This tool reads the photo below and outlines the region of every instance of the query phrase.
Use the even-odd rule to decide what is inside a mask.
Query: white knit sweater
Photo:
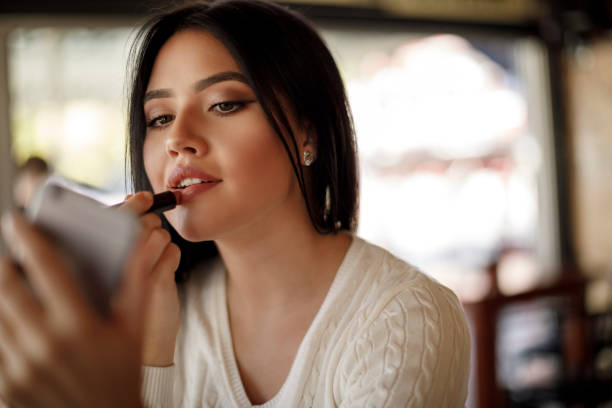
[[[469,366],[470,337],[462,307],[452,292],[384,250],[355,237],[322,305],[299,347],[289,374],[277,395],[259,407],[459,407],[465,405]],[[220,261],[216,261],[207,272],[192,275],[182,294],[182,319],[175,355],[175,365],[167,368],[143,367],[143,403],[149,407],[252,407],[243,387],[233,352],[226,305],[225,270]]]

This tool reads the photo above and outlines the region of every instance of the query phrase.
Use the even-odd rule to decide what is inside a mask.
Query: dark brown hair
[[[271,125],[285,146],[301,189],[313,225],[321,234],[355,229],[358,197],[357,160],[353,125],[344,87],[336,65],[329,51],[316,31],[304,18],[282,6],[257,0],[230,0],[210,3],[193,3],[155,16],[144,25],[138,34],[132,53],[131,89],[129,99],[129,157],[134,190],[152,190],[143,165],[143,145],[146,132],[143,99],[157,54],[166,41],[176,32],[186,29],[202,29],[213,35],[225,45],[247,79]],[[316,161],[305,170],[300,164],[299,149],[288,118],[289,114],[316,139]],[[184,241],[168,226],[182,251],[181,269],[185,269],[191,258],[196,259],[215,252],[213,244],[195,244]]]

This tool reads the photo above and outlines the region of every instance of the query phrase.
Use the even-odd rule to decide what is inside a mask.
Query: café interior
[[[612,2],[567,0],[294,0],[281,2],[307,16],[316,24],[338,63],[351,104],[359,152],[360,198],[358,235],[384,247],[454,290],[468,315],[472,343],[471,368],[467,407],[611,407],[612,399]],[[16,206],[18,174],[29,158],[39,157],[48,165],[48,169],[104,203],[119,202],[126,193],[125,150],[126,120],[126,63],[135,28],[158,1],[128,1],[25,0],[0,4],[0,205],[3,211]]]

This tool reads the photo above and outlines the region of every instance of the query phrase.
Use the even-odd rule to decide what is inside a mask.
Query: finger
[[[56,407],[75,406],[72,404],[67,404],[66,398],[61,398],[62,390],[57,387],[55,379],[56,378],[30,371],[34,369],[23,362],[12,361],[10,366],[5,366],[0,369],[0,408],[9,407]]]
[[[150,290],[152,276],[152,270],[164,252],[165,247],[170,243],[170,237],[168,232],[162,229],[154,229],[137,244],[126,266],[126,272],[114,303],[116,315],[134,335],[139,337],[142,331],[142,326],[144,319],[143,314]]]
[[[165,291],[169,289],[176,289],[175,274],[180,262],[180,249],[176,244],[170,243],[165,249],[155,266],[151,275],[151,293],[153,293],[157,290]]]
[[[180,257],[181,253],[179,247],[174,242],[167,245],[155,266],[152,278],[153,282],[157,283],[174,285],[175,281],[174,276],[180,262]]]
[[[0,360],[2,360],[2,356],[10,352],[11,344],[14,338],[14,331],[13,326],[11,320],[5,314],[1,307],[0,309]],[[4,257],[0,266],[0,298],[3,294],[3,285],[1,281],[4,280],[1,276],[5,275],[5,263],[9,263],[11,261],[5,261]]]
[[[33,327],[39,326],[42,320],[43,312],[41,306],[35,299],[26,282],[20,274],[14,263],[10,262],[6,257],[0,260],[0,310],[4,319],[18,332],[22,334],[31,333]]]
[[[5,364],[2,360],[2,356],[0,354],[0,408],[10,408],[6,400],[6,396],[8,389],[8,382]]]
[[[7,320],[0,311],[0,365],[5,365],[8,357],[12,354],[14,346],[14,340],[15,336],[13,328],[8,320]]]
[[[150,273],[162,255],[165,248],[171,241],[171,237],[167,230],[160,228],[153,228],[144,236],[144,244],[137,254],[135,258],[137,262],[136,265]]]
[[[10,359],[14,357],[16,352],[15,345],[16,347],[15,335],[12,327],[7,323],[9,323],[0,313],[0,370],[5,371],[9,367],[10,363]],[[0,373],[1,377],[4,373]]]
[[[45,327],[43,310],[40,304],[35,298],[30,288],[19,272],[15,264],[6,259],[0,259],[0,316],[5,326],[5,331],[8,331],[7,342],[14,341],[13,348],[26,352],[40,349],[40,343],[44,340],[43,332]]]
[[[153,194],[148,191],[141,191],[128,198],[119,208],[122,211],[127,211],[131,212],[135,214],[143,214],[152,206],[153,202]]]
[[[46,375],[42,382],[38,381],[34,384],[21,384],[19,392],[15,392],[15,383],[16,373],[23,373],[23,369],[30,364],[31,359],[40,355],[46,337],[42,334],[44,327],[42,320],[43,312],[41,307],[34,297],[26,282],[20,274],[18,268],[8,258],[1,258],[0,263],[0,396],[7,392],[11,397],[11,402],[19,406],[62,406],[53,402],[51,395],[47,390],[60,377],[56,375]],[[36,371],[36,375],[27,377],[31,382],[40,379],[41,371]],[[23,375],[16,378],[24,379]],[[36,387],[36,393],[31,392]],[[0,398],[0,408],[3,406]],[[37,399],[32,399],[35,394]]]
[[[151,229],[161,228],[161,220],[159,216],[157,214],[153,213],[149,213],[142,216],[140,218],[142,229],[145,233],[149,233]]]
[[[88,304],[77,284],[67,272],[68,268],[64,260],[46,237],[21,215],[16,212],[2,216],[2,231],[9,249],[16,257],[17,262],[22,266],[35,292],[39,296],[40,301],[49,312],[56,311],[61,314],[67,313],[67,317],[88,309]]]

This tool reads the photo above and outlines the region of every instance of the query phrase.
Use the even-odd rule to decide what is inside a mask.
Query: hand
[[[153,204],[152,195],[147,192],[141,192],[129,198],[120,209],[130,211],[141,216],[144,234],[149,237],[144,249],[146,268],[151,271],[149,279],[150,285],[149,297],[145,316],[145,325],[143,341],[142,364],[150,366],[168,366],[173,364],[175,343],[179,328],[179,300],[174,275],[180,260],[180,250],[175,244],[171,243],[168,232],[161,228],[161,220],[156,214],[143,214]]]
[[[10,406],[27,407],[74,407],[140,406],[139,380],[143,347],[143,324],[149,303],[149,294],[160,292],[155,287],[164,281],[164,276],[172,276],[178,262],[178,248],[169,242],[168,233],[160,228],[159,218],[154,215],[142,215],[143,233],[131,256],[120,288],[114,300],[111,317],[103,318],[92,309],[83,293],[69,275],[64,260],[45,236],[18,214],[3,216],[2,227],[4,238],[15,259],[0,258],[0,401],[5,400]],[[138,193],[124,205],[126,210],[142,213],[152,204],[151,193]],[[21,271],[26,275],[36,297],[22,278]]]
[[[103,318],[95,312],[69,273],[65,261],[46,237],[19,214],[6,214],[2,220],[2,230],[5,241],[14,256],[15,260],[4,257],[0,259],[0,395],[10,406],[27,407],[98,407],[140,407],[139,385],[142,321],[147,291],[147,269],[142,256],[137,254],[131,262],[132,266],[122,281],[117,301],[122,307],[114,310],[108,318]],[[22,277],[21,272],[25,274],[30,287]],[[136,245],[142,249],[144,241]]]

